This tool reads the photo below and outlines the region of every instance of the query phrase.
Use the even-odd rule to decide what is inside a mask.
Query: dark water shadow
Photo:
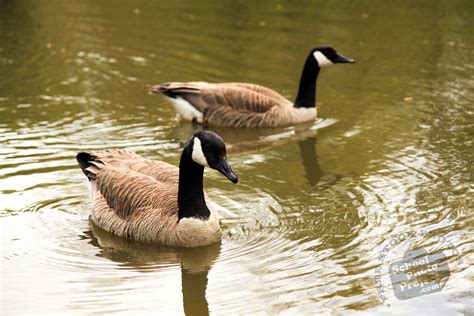
[[[90,226],[91,230],[85,232],[83,238],[90,239],[88,243],[98,248],[97,256],[119,263],[121,268],[130,269],[140,272],[147,273],[156,271],[162,268],[179,264],[181,268],[181,278],[183,301],[183,310],[186,315],[209,315],[209,308],[206,296],[206,292],[208,281],[208,273],[214,263],[219,256],[221,247],[220,243],[205,247],[189,248],[178,248],[142,243],[129,240],[115,236],[91,224]]]
[[[331,174],[323,171],[319,163],[317,151],[317,139],[316,135],[312,135],[298,139],[297,142],[299,148],[306,179],[310,186],[317,186],[322,188],[331,186],[335,184],[345,176],[337,174]]]
[[[316,146],[317,140],[315,136],[301,140],[297,142],[300,149],[300,153],[302,160],[303,165],[305,172],[305,176],[309,185],[313,186],[319,183],[323,174],[322,170],[317,158]]]
[[[181,120],[177,125],[169,130],[168,137],[175,140],[183,145],[191,135],[200,130],[204,129],[213,131],[220,135],[225,141],[231,155],[236,153],[240,154],[255,153],[266,150],[272,147],[281,145],[289,141],[297,142],[299,149],[307,183],[311,186],[326,187],[333,185],[343,178],[342,175],[326,173],[322,170],[318,160],[317,147],[317,138],[318,130],[334,124],[334,120],[320,120],[292,127],[259,129],[226,128],[220,127],[205,127]]]

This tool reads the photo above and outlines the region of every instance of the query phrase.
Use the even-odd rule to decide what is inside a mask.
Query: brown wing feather
[[[157,241],[172,245],[180,244],[176,232],[176,228],[178,221],[178,209],[177,198],[179,174],[179,168],[163,162],[148,160],[137,154],[123,150],[92,153],[83,153],[80,158],[88,157],[88,161],[82,161],[81,167],[87,166],[85,174],[96,182],[96,190],[93,201],[91,219],[95,224],[103,229],[119,236],[145,241]]]
[[[163,216],[176,216],[176,221],[178,212],[177,199],[177,184],[158,181],[150,176],[146,176],[141,173],[129,169],[117,167],[110,165],[106,165],[96,173],[97,188],[107,202],[108,206],[115,211],[118,216],[125,218],[140,209],[149,207],[159,209],[170,211]]]
[[[90,155],[89,167],[86,169],[96,181],[96,189],[105,200],[108,206],[120,217],[125,218],[140,209],[150,207],[159,209],[162,208],[170,211],[170,214],[164,214],[164,216],[175,215],[177,220],[177,192],[179,180],[179,168],[163,162],[148,160],[137,154],[123,150],[117,151],[108,151],[101,153],[94,153]]]
[[[160,85],[158,89],[160,93],[170,96],[179,96],[185,99],[200,111],[202,112],[209,106],[223,106],[231,107],[237,110],[246,110],[250,112],[261,113],[269,111],[272,107],[291,106],[291,102],[286,99],[276,92],[272,90],[259,85],[243,83],[221,83],[215,84],[203,82],[194,82],[184,83],[174,82]]]
[[[203,123],[213,126],[236,127],[248,128],[249,127],[274,127],[279,125],[280,119],[279,121],[280,114],[273,108],[266,112],[260,113],[252,112],[245,110],[237,110],[231,107],[215,106],[209,106],[204,112],[205,122]]]
[[[290,101],[277,92],[273,90],[263,86],[254,84],[244,83],[229,83],[227,84],[237,86],[248,89],[267,96],[276,100],[280,103],[278,104],[284,104],[288,103],[292,105]]]
[[[208,103],[214,106],[226,106],[231,107],[235,110],[243,110],[256,113],[264,113],[270,110],[271,108],[280,106],[278,100],[265,94],[260,93],[240,86],[229,84],[219,84],[221,85],[216,85],[212,88],[201,92],[202,98],[206,100],[213,100],[213,103],[209,102]]]
[[[167,183],[173,183],[177,184],[179,181],[179,169],[173,165],[160,161],[155,161],[147,159],[135,153],[124,150],[112,150],[99,153],[93,153],[96,159],[107,165],[110,165],[134,171],[153,178],[155,180]]]
[[[203,124],[208,125],[231,127],[273,127],[289,125],[293,123],[292,111],[293,105],[290,101],[271,89],[259,85],[244,83],[221,83],[215,84],[203,82],[195,82],[183,83],[175,82],[160,85],[155,91],[159,92],[170,97],[174,97],[179,96],[186,100],[203,114]]]
[[[102,196],[100,192],[97,192],[95,198],[91,219],[97,226],[116,235],[137,240],[164,243],[170,245],[178,245],[179,241],[175,231],[178,223],[177,216],[165,214],[165,210],[171,210],[167,207],[162,208],[150,207],[143,207],[137,210],[125,218],[118,216],[114,210],[110,208],[106,199]]]

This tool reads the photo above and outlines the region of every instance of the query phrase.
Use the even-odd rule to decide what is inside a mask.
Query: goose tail
[[[96,179],[96,174],[104,164],[103,163],[103,162],[99,160],[97,156],[87,152],[79,152],[76,156],[76,158],[81,169],[86,176],[90,181],[95,181]]]
[[[153,86],[150,91],[154,93],[159,93],[163,95],[171,98],[175,98],[180,95],[184,93],[199,93],[200,89],[199,87],[192,84],[187,83],[175,82],[168,82]]]

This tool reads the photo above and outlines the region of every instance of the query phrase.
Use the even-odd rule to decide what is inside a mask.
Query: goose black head
[[[193,135],[193,144],[191,156],[192,160],[196,163],[206,167],[206,166],[216,170],[228,178],[231,182],[236,183],[238,182],[238,177],[233,171],[227,160],[226,153],[226,147],[224,142],[220,136],[210,131],[199,131]]]
[[[341,54],[337,53],[335,49],[331,47],[327,46],[318,47],[313,49],[311,53],[316,60],[320,68],[330,65],[338,63],[356,63],[353,59],[346,57]]]

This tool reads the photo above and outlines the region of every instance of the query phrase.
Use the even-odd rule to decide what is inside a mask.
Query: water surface
[[[227,314],[258,312],[400,314],[473,314],[472,157],[474,86],[474,8],[473,1],[401,1],[397,2],[351,1],[335,3],[320,1],[190,1],[168,2],[136,1],[128,3],[113,1],[1,1],[0,6],[0,139],[1,313],[64,313],[79,314],[146,313]],[[115,238],[90,225],[87,184],[74,159],[76,151],[124,148],[177,165],[184,141],[199,128],[179,120],[171,106],[162,97],[148,93],[150,85],[168,81],[252,82],[268,86],[293,100],[302,65],[310,47],[327,43],[358,62],[322,70],[318,84],[318,122],[293,128],[266,130],[213,129],[227,141],[229,159],[240,180],[235,186],[214,171],[206,171],[205,186],[210,197],[222,206],[223,243],[194,251],[144,245]],[[410,248],[445,255],[451,273],[442,291],[402,301],[395,297],[388,270],[390,263],[400,260]]]

